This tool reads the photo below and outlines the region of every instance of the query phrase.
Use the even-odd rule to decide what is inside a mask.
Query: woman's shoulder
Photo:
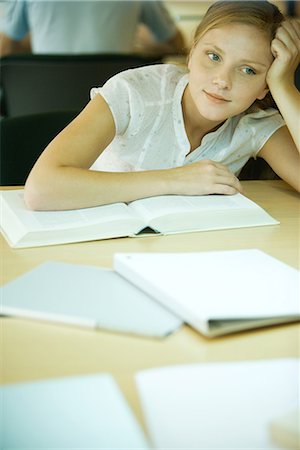
[[[100,93],[109,103],[112,98],[116,98],[119,101],[123,100],[134,101],[150,102],[161,101],[162,96],[165,99],[172,98],[177,85],[187,72],[187,68],[173,64],[156,64],[127,70],[120,72],[111,78],[100,88],[92,88],[90,94],[92,99],[96,93]]]
[[[273,108],[261,109],[255,106],[253,106],[246,111],[238,115],[231,118],[230,121],[234,129],[240,130],[244,128],[252,129],[257,131],[265,128],[268,129],[275,129],[286,124],[283,118],[277,109]]]
[[[138,88],[138,89],[150,86],[158,86],[163,84],[167,85],[171,83],[172,84],[177,84],[177,83],[187,71],[184,67],[173,64],[156,64],[125,70],[119,73],[114,76],[106,83],[107,85],[116,84],[127,84],[134,88]]]

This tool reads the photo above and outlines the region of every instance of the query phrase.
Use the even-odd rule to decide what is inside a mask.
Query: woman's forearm
[[[41,170],[30,175],[25,187],[25,202],[30,209],[41,210],[59,210],[76,209],[120,202],[128,202],[147,197],[162,195],[195,195],[222,194],[231,195],[243,190],[237,177],[222,164],[207,160],[203,160],[189,165],[168,169],[133,172],[98,172],[76,167],[61,167],[53,169]]]
[[[76,209],[120,202],[128,202],[141,198],[169,193],[168,183],[165,180],[160,171],[130,172],[98,172],[75,167],[62,167],[52,172],[50,170],[43,181],[39,175],[32,180],[28,180],[25,187],[25,202],[30,209],[39,210],[61,210]]]
[[[274,87],[272,90],[272,95],[284,119],[297,148],[300,154],[300,93],[297,88],[293,85],[288,85],[287,87],[283,87],[279,88]]]

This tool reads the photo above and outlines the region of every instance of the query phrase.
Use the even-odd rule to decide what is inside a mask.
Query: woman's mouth
[[[227,99],[224,97],[214,93],[206,92],[204,89],[203,91],[204,93],[209,100],[215,103],[222,103],[231,102],[231,100]]]

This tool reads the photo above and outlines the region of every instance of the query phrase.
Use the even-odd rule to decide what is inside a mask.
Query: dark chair
[[[96,55],[19,55],[3,57],[0,61],[0,84],[2,88],[2,116],[15,116],[39,113],[49,111],[70,110],[79,111],[88,103],[90,88],[97,86],[102,86],[110,77],[126,69],[162,62],[158,59],[136,55],[116,54],[98,54]]]
[[[76,112],[72,111],[59,111],[19,117],[9,118],[2,118],[0,121],[0,185],[23,185],[32,167],[39,156],[50,141],[76,116]]]
[[[265,160],[261,158],[253,159],[255,158],[250,158],[246,164],[242,169],[240,173],[238,178],[241,180],[268,180],[281,179],[277,175]]]

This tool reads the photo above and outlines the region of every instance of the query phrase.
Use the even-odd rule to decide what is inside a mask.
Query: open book
[[[242,330],[276,324],[300,321],[299,284],[299,271],[256,249],[245,250],[219,251],[196,253],[121,253],[114,255],[114,268],[118,273],[150,295],[156,300],[201,333],[209,337],[221,335]]]
[[[90,208],[66,211],[37,212],[26,209],[23,198],[23,190],[0,191],[0,198],[1,204],[0,227],[3,234],[12,247],[30,247],[122,237],[135,236],[139,235],[145,231],[162,234],[258,226],[279,224],[259,206],[241,194],[230,196],[215,195],[205,196],[160,196],[134,201],[128,204],[118,203]]]

